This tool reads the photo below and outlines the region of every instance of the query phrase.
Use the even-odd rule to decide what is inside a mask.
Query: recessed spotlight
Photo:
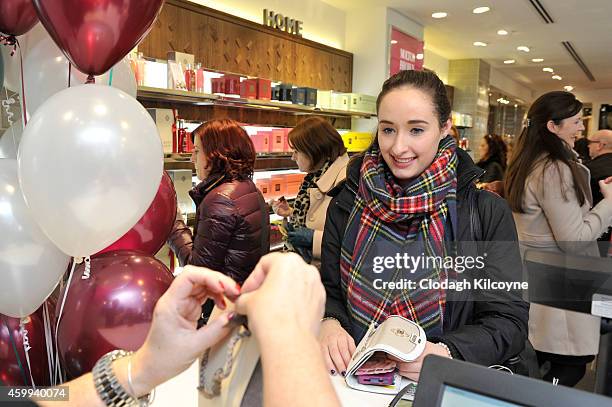
[[[416,59],[419,60],[423,60],[424,56],[422,53],[418,53],[417,55],[416,53]]]
[[[514,59],[510,59],[508,60],[504,60],[503,63],[506,64],[514,64],[516,61]]]
[[[529,47],[525,46],[518,46],[517,49],[519,51],[526,52],[530,52],[530,51]]]
[[[553,73],[554,71],[553,69],[549,67],[544,67],[546,68],[541,69],[545,72]]]
[[[485,13],[489,11],[490,11],[490,7],[485,6],[483,7],[478,7],[473,9],[473,13],[476,14],[480,14]]]
[[[431,14],[432,18],[439,19],[446,18],[448,14],[445,12],[435,12]]]
[[[392,40],[389,42],[393,45],[398,43],[398,41],[396,40]]]
[[[562,80],[562,77],[559,75],[554,75],[553,74],[552,79],[558,80]]]
[[[565,87],[564,85],[564,90],[568,91],[566,92],[571,92],[574,88],[574,87],[570,85],[566,85]]]
[[[487,45],[487,43],[479,41],[475,41],[473,44],[474,46],[481,47],[486,47]]]
[[[518,108],[518,104],[514,104],[514,107],[517,108]]]
[[[505,36],[509,34],[508,31],[504,30],[505,29],[501,29],[497,31],[497,34],[503,36]]]
[[[542,58],[533,58],[531,61],[535,63],[539,63],[544,61],[544,59]]]

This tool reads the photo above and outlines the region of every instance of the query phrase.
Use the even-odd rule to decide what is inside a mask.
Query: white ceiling
[[[612,0],[539,0],[556,23],[547,25],[527,0],[322,0],[342,10],[372,6],[389,6],[425,26],[425,47],[448,59],[481,58],[511,77],[537,92],[560,89],[565,85],[573,85],[576,91],[595,89],[612,88]],[[591,82],[562,45],[561,41],[570,41],[597,81]],[[559,81],[551,79],[552,74],[541,71],[543,67],[552,67],[563,79]],[[472,14],[472,9],[479,6],[490,6],[492,11],[478,15]],[[447,18],[438,20],[431,17],[432,12],[443,11],[449,13]],[[525,45],[531,48],[531,52],[525,53],[515,50],[518,45]],[[473,47],[473,41],[488,42],[488,47]],[[506,29],[511,34],[506,36],[496,35],[499,29]],[[505,59],[516,59],[515,65],[502,64]],[[545,58],[543,63],[532,63],[531,58]]]

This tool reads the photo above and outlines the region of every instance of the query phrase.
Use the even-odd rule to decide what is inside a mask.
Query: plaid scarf
[[[301,185],[293,206],[293,227],[305,227],[306,220],[306,216],[310,206],[310,198],[308,190],[316,185],[316,183],[327,170],[332,163],[328,159],[319,170],[306,175]]]
[[[446,256],[450,249],[446,246],[455,238],[452,234],[452,224],[456,218],[457,164],[456,145],[452,137],[446,137],[440,144],[434,161],[421,175],[404,188],[398,185],[383,160],[377,142],[365,153],[361,168],[359,187],[353,209],[349,217],[341,249],[340,267],[342,286],[353,323],[353,335],[357,341],[361,339],[372,322],[381,323],[390,315],[401,315],[421,325],[428,336],[441,335],[447,293],[443,290],[418,288],[419,280],[445,281],[447,277],[447,271],[436,264],[427,268],[422,267],[412,270],[396,265],[382,273],[374,271],[375,257],[386,256],[391,257],[408,255],[413,257],[426,256]],[[375,289],[375,279],[392,282],[408,279],[417,282],[416,289]]]

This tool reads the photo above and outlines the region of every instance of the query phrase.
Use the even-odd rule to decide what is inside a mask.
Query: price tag
[[[601,294],[595,293],[597,294],[593,294],[592,301],[592,306],[591,311],[592,315],[599,316],[607,318],[612,318],[612,295],[607,295]]]

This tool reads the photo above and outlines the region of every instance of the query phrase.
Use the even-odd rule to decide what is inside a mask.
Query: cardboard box
[[[145,60],[144,65],[144,71],[143,86],[159,88],[166,89],[168,88],[168,67],[166,62],[153,61]]]
[[[316,108],[317,107],[321,109],[330,109],[332,104],[331,97],[332,99],[332,91],[330,90],[317,90]]]
[[[169,89],[182,90],[187,90],[184,73],[181,64],[173,61],[169,61],[167,65],[167,85]]]
[[[270,179],[268,178],[262,178],[255,181],[256,186],[260,191],[265,199],[267,200],[272,198],[270,188]]]
[[[247,79],[242,81],[240,85],[240,94],[241,98],[252,99],[256,99],[258,94],[257,95],[257,91],[258,79]]]
[[[313,88],[306,88],[306,105],[309,106],[315,107],[317,103],[317,89]]]
[[[195,66],[195,59],[194,55],[186,53],[174,51],[170,51],[167,53],[167,57],[168,61],[174,61],[179,63],[184,67],[186,67],[188,63],[192,66]]]
[[[270,150],[270,136],[269,132],[258,131],[255,135],[251,137],[256,151],[258,153],[268,153]]]
[[[336,110],[343,110],[348,111],[349,109],[349,97],[347,94],[343,93],[332,92],[331,99],[331,104],[330,108]]]
[[[212,78],[211,81],[211,89],[213,94],[225,94],[225,82],[226,84],[224,77],[220,77],[218,78]]]
[[[157,128],[162,144],[164,153],[169,154],[173,153],[173,134],[172,129],[174,121],[174,117],[172,109],[161,109],[151,108],[147,110],[153,119],[156,124]]]
[[[279,86],[279,101],[287,101],[292,102],[293,86],[292,84],[285,83],[281,83]]]
[[[257,99],[264,100],[271,100],[272,97],[271,92],[271,81],[266,79],[257,78]]]
[[[223,77],[225,80],[225,91],[224,93],[228,95],[240,95],[241,84],[241,77],[237,75],[224,75]]]
[[[363,94],[355,93],[346,94],[348,95],[350,99],[349,111],[364,112],[374,114],[376,113],[376,97]]]
[[[292,95],[292,103],[302,105],[306,105],[306,88],[303,87],[293,88],[291,95]]]
[[[286,179],[285,175],[273,175],[270,179],[270,191],[272,198],[277,198],[286,195]]]
[[[272,136],[270,144],[270,152],[277,153],[281,153],[285,151],[285,141],[286,133],[284,129],[272,129]]]

